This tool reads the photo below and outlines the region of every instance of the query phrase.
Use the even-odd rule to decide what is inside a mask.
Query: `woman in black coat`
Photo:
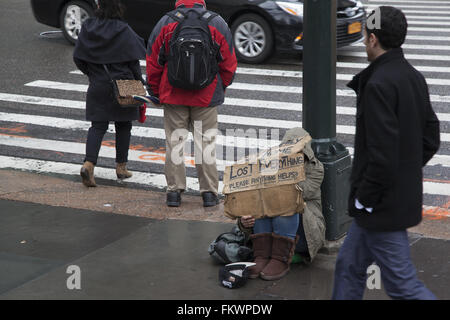
[[[115,121],[116,137],[116,160],[117,166],[116,171],[118,178],[122,179],[131,177],[131,173],[127,171],[126,166],[131,135],[132,121],[140,119],[139,108],[121,107],[115,99],[110,78],[105,70],[104,65],[106,65],[112,79],[131,79],[142,80],[142,77],[139,60],[145,58],[145,45],[143,40],[122,20],[123,10],[120,0],[96,0],[97,6],[96,17],[86,20],[82,26],[74,52],[74,62],[81,71],[89,77],[89,85],[86,101],[86,120],[91,121],[92,124],[88,132],[86,147],[86,158],[80,172],[84,186],[95,188],[94,171],[103,137],[109,125],[109,121]]]

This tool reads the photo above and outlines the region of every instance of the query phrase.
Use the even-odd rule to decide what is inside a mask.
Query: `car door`
[[[147,41],[150,34],[154,27],[163,15],[175,8],[175,0],[128,0],[123,2],[126,6],[125,19],[136,32]]]

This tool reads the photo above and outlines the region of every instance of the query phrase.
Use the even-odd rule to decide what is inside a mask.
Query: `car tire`
[[[274,40],[272,29],[266,20],[262,17],[256,14],[244,14],[236,19],[232,24],[231,29],[233,37],[233,42],[238,60],[242,62],[253,64],[260,63],[267,59],[272,54],[274,47]],[[249,39],[249,35],[252,37]]]
[[[80,32],[82,23],[88,18],[94,16],[94,10],[92,6],[87,3],[80,1],[70,1],[62,8],[60,15],[60,25],[64,36],[67,40],[73,44],[75,44],[77,40],[79,32]]]

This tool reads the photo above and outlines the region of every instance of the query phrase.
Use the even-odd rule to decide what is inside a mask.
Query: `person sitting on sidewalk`
[[[250,216],[244,216],[237,220],[240,230],[250,235],[256,265],[250,268],[250,278],[254,279],[260,277],[265,280],[277,280],[283,277],[288,273],[294,252],[299,253],[306,262],[311,262],[325,242],[325,221],[322,213],[321,192],[320,188],[324,177],[324,169],[322,164],[315,156],[309,142],[303,150],[305,157],[305,170],[306,180],[298,183],[303,193],[303,198],[305,202],[305,208],[303,213],[299,213],[286,217],[282,216],[271,218],[256,219]],[[308,134],[303,128],[295,128],[288,131],[284,137],[282,143],[296,138],[300,138]]]

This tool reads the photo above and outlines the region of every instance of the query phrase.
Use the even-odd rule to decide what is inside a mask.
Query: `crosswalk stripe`
[[[242,83],[235,83],[229,87],[229,89],[238,90],[259,91],[268,92],[285,93],[302,94],[302,87],[287,86],[269,85],[254,84]],[[51,81],[38,80],[25,84],[25,86],[36,87],[69,91],[86,92],[87,88],[87,85],[74,84],[70,83],[66,83]],[[433,102],[445,102],[450,103],[450,96],[430,95],[430,100]],[[354,91],[350,90],[345,90],[337,89],[336,92],[337,96],[352,97],[356,96]]]
[[[85,109],[85,102],[81,101],[61,99],[47,98],[14,94],[0,93],[0,101],[12,102],[30,104],[43,105],[76,109]],[[268,109],[292,111],[302,111],[302,103],[275,101],[259,100],[232,98],[225,98],[224,106],[236,106],[253,108],[258,109]],[[356,113],[356,107],[350,107],[336,106],[336,113],[340,115],[350,115],[354,116]],[[450,121],[450,113],[436,113],[440,121]],[[147,115],[151,115],[151,109],[147,109]]]
[[[51,161],[40,160],[12,157],[4,156],[0,156],[0,168],[10,168],[35,172],[42,173],[47,173],[79,176],[80,165],[68,163]],[[156,187],[162,189],[166,187],[165,175],[161,174],[155,174],[136,171],[131,171],[134,175],[126,181],[132,183]],[[443,183],[431,182],[423,182],[424,194],[439,195],[450,196],[450,188],[448,188],[448,184]],[[115,172],[115,169],[106,168],[97,166],[95,170],[96,178],[110,180],[117,180]],[[199,191],[198,179],[186,176],[187,190],[190,191]],[[219,180],[219,194],[223,189],[223,182]]]
[[[436,1],[428,0],[424,1],[412,0],[369,0],[370,3],[381,3],[385,5],[388,5],[385,3],[390,3],[395,4],[397,5],[401,3],[405,3],[424,4],[447,4],[450,2],[446,1]]]
[[[84,143],[52,140],[17,136],[11,136],[6,134],[4,135],[0,135],[0,145],[10,146],[36,150],[44,150],[58,152],[85,155],[86,146]],[[165,153],[159,153],[147,151],[143,151],[130,149],[128,152],[128,161],[132,161],[150,163],[164,165],[165,161]],[[116,154],[115,147],[106,145],[102,145],[100,150],[99,157],[116,159]],[[223,158],[217,158],[217,167],[220,172],[224,171],[224,166],[233,164],[236,161],[224,161]],[[185,156],[185,162],[187,167],[195,167],[194,158],[189,156]]]
[[[439,6],[425,5],[413,5],[399,4],[394,6],[400,9],[404,8],[411,9],[435,9],[439,10],[444,9],[450,9],[450,6],[444,6],[446,5]],[[372,9],[378,7],[377,5],[369,5],[368,8]],[[384,4],[387,1],[383,1]],[[409,1],[408,2],[409,4]]]
[[[450,73],[450,67],[444,67],[438,66],[440,67],[426,66],[414,66],[418,71],[423,72],[445,73]],[[342,62],[337,62],[337,67],[340,68],[346,68],[361,69],[361,70],[367,67],[369,63],[362,63]],[[450,37],[449,40],[450,42]]]
[[[413,44],[403,44],[402,47],[404,49],[424,50],[431,50],[446,51],[450,51],[450,45],[431,45],[427,44],[423,45]],[[362,43],[358,43],[353,45],[355,47],[364,47],[366,46]]]
[[[450,13],[450,11],[440,10],[436,11],[432,10],[410,10],[406,9],[401,11],[408,17],[408,14],[419,14],[434,15],[438,15],[436,16],[443,15],[448,16]]]
[[[60,162],[39,160],[4,156],[0,156],[0,168],[10,168],[41,173],[48,173],[66,175],[73,175],[78,176],[82,165]],[[163,189],[167,186],[164,174],[157,174],[133,171],[131,171],[133,176],[125,181],[128,181],[126,182],[155,187],[159,189]],[[115,169],[113,169],[96,166],[95,171],[96,178],[110,180],[117,180]],[[188,191],[199,191],[198,178],[186,177],[186,185]],[[223,183],[219,181],[219,190],[223,190]]]
[[[435,20],[450,20],[450,17],[436,16],[419,16],[407,15],[407,18],[410,19],[414,19]]]
[[[21,123],[66,129],[79,130],[87,131],[91,125],[87,121],[83,121],[66,119],[50,117],[18,114],[2,113],[0,111],[0,121]],[[218,145],[229,147],[248,148],[256,148],[263,149],[280,144],[280,139],[267,140],[253,137],[229,136],[218,135],[216,139]],[[163,129],[140,127],[135,126],[132,130],[132,135],[135,136],[165,140],[165,134]],[[448,166],[450,163],[449,156],[441,155],[435,159],[433,163],[437,165],[443,165]],[[338,130],[343,133],[354,134],[354,127],[348,126],[338,126]],[[450,141],[450,134],[441,133],[441,139],[444,143]],[[108,132],[114,132],[114,126],[110,125]],[[192,136],[190,133],[188,141],[192,141]]]
[[[91,125],[88,121],[76,120],[44,116],[8,113],[0,112],[0,121],[11,122],[15,122],[27,124],[71,130],[78,130],[87,131]],[[280,144],[280,139],[261,139],[253,136],[254,131],[243,131],[243,133],[253,134],[250,137],[229,135],[217,135],[216,140],[217,144],[228,147],[247,148],[253,149],[258,148],[263,149]],[[165,133],[164,129],[144,127],[140,126],[134,126],[132,129],[132,135],[138,137],[151,138],[165,140]],[[111,123],[107,131],[111,133],[114,132],[114,125]],[[194,141],[191,133],[189,132],[188,141]],[[271,133],[271,137],[276,134],[276,130]],[[229,133],[234,133],[234,130],[229,130]],[[239,132],[235,131],[237,135]]]
[[[411,54],[405,53],[405,58],[409,60],[419,60],[440,61],[450,61],[450,55],[435,55],[415,54]],[[342,56],[359,57],[367,58],[367,54],[365,52],[347,51],[340,51],[338,54]]]
[[[241,74],[251,75],[266,76],[289,77],[299,78],[303,78],[303,75],[301,71],[294,71],[274,70],[266,69],[244,68],[239,68],[238,73]],[[426,80],[429,85],[450,86],[450,79],[427,78]],[[349,81],[353,78],[354,74],[350,74],[336,73],[336,80]]]
[[[450,41],[450,37],[438,36],[431,36],[413,35],[407,35],[406,40],[408,43],[408,40],[412,40],[429,41],[438,41],[447,43]]]
[[[450,22],[446,21],[427,21],[413,20],[409,20],[408,18],[408,26],[413,25],[435,25],[446,26],[450,26]]]

